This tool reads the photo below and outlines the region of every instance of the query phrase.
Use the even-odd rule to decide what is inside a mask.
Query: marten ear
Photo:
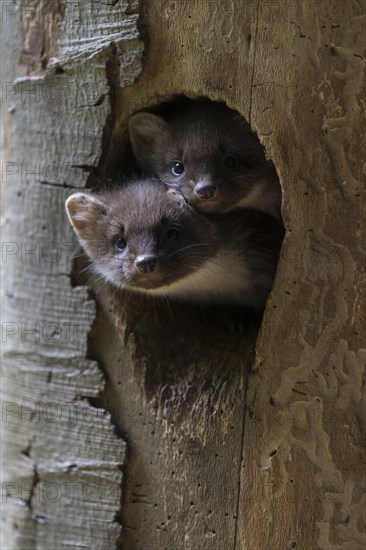
[[[81,242],[85,242],[95,238],[98,233],[97,231],[98,225],[102,218],[108,214],[108,207],[98,199],[96,197],[82,193],[76,193],[67,198],[65,205],[67,214],[75,232]]]
[[[154,114],[141,112],[134,115],[130,118],[128,126],[130,139],[132,144],[133,151],[138,161],[147,169],[152,170],[154,162],[154,156],[165,151],[167,146],[172,142],[172,138],[170,128],[167,122],[162,118]]]

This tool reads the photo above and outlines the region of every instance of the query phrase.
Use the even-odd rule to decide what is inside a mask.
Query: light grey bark
[[[3,283],[2,336],[3,353],[2,368],[2,513],[1,548],[112,548],[121,532],[117,514],[120,507],[120,491],[125,449],[124,441],[116,435],[109,413],[91,405],[88,399],[96,396],[104,389],[104,377],[96,362],[87,358],[87,336],[95,315],[95,305],[84,286],[71,287],[70,273],[73,255],[77,249],[64,209],[64,201],[74,187],[85,187],[89,172],[97,166],[101,153],[103,130],[110,112],[106,64],[111,55],[118,56],[123,72],[123,85],[130,84],[140,71],[141,44],[137,41],[136,15],[126,15],[127,3],[65,2],[51,2],[3,3],[3,41],[8,59],[4,59],[2,78],[4,124],[2,165],[3,203],[2,250]],[[56,47],[54,32],[59,37]]]

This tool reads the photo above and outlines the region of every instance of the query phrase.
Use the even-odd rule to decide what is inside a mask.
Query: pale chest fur
[[[181,300],[207,302],[230,302],[257,307],[263,306],[272,284],[272,278],[264,273],[257,276],[253,275],[249,265],[240,255],[236,255],[232,250],[221,249],[213,258],[207,260],[203,266],[187,276],[169,285],[160,287],[149,291],[149,295],[175,297]]]

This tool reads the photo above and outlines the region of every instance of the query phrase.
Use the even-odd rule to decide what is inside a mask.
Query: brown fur
[[[117,189],[89,195],[77,193],[68,198],[66,205],[67,213],[81,244],[92,262],[94,270],[110,283],[154,295],[163,295],[186,300],[206,302],[233,302],[259,307],[263,306],[271,288],[282,238],[282,225],[268,215],[252,211],[241,211],[219,216],[205,216],[193,209],[180,194],[156,180],[143,180],[130,183]],[[148,273],[141,273],[136,267],[136,260],[142,257],[155,257],[157,262],[156,269]],[[179,240],[169,240],[168,233],[171,228],[180,230]],[[121,251],[116,248],[116,236],[126,240],[126,248]]]
[[[203,213],[224,213],[240,208],[248,208],[261,211],[280,219],[281,189],[274,166],[267,159],[263,148],[247,122],[235,111],[218,102],[187,100],[181,108],[171,109],[162,116],[145,112],[137,113],[129,119],[129,132],[133,150],[138,162],[147,175],[155,175],[168,185],[180,190],[190,204]],[[197,192],[197,184],[214,184],[216,191],[212,198],[203,198]],[[182,162],[186,171],[180,176],[173,175],[172,166],[177,161]],[[225,166],[225,160],[229,157],[235,157],[236,165],[232,168]]]

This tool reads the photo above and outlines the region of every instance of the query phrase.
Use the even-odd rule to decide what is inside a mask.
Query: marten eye
[[[127,244],[126,240],[122,237],[121,236],[117,236],[114,241],[114,243],[116,250],[120,251],[125,249]]]
[[[175,162],[174,162],[171,168],[171,171],[173,175],[178,176],[182,175],[185,171],[185,167],[183,163],[179,161]]]
[[[171,226],[166,233],[166,238],[169,240],[175,241],[179,240],[181,235],[181,231],[179,228],[175,226]]]
[[[225,167],[230,169],[234,168],[237,164],[237,161],[235,157],[231,155],[225,158],[224,163]]]

